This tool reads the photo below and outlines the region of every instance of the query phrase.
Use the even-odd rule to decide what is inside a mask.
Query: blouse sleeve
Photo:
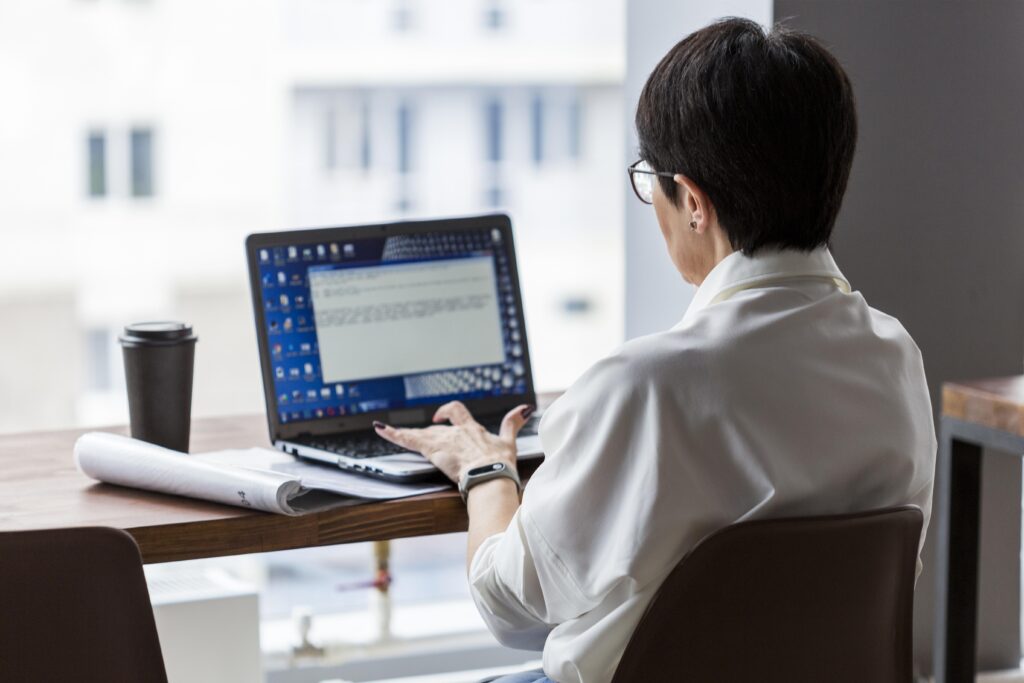
[[[546,412],[539,430],[547,459],[530,478],[520,507],[506,531],[487,538],[476,552],[470,567],[470,589],[482,618],[501,643],[521,649],[542,649],[548,633],[556,625],[591,611],[628,571],[620,560],[622,551],[630,555],[627,547],[610,552],[624,525],[632,527],[638,522],[629,506],[615,508],[617,502],[645,479],[621,454],[632,445],[630,433],[643,426],[627,388],[613,356],[591,369]],[[624,474],[623,467],[634,470],[633,475]],[[613,386],[619,396],[609,396]],[[643,506],[643,496],[636,499]]]
[[[541,651],[547,636],[554,625],[547,622],[532,605],[543,604],[543,597],[535,580],[522,581],[522,577],[535,575],[533,559],[518,538],[520,534],[518,514],[505,532],[490,536],[479,547],[471,563],[469,580],[471,593],[478,610],[488,628],[501,644],[512,648]],[[514,577],[518,568],[519,580]]]
[[[579,615],[592,606],[555,553],[545,544],[539,532],[518,510],[507,530],[486,539],[477,550],[470,568],[471,593],[479,611],[489,629],[503,645],[519,649],[541,650],[548,634],[555,625]]]

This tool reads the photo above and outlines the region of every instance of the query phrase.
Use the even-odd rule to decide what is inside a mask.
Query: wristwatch
[[[459,483],[459,491],[464,501],[467,501],[469,489],[483,482],[500,478],[508,478],[515,482],[518,492],[522,487],[521,482],[515,470],[500,462],[496,462],[473,468],[465,472]]]

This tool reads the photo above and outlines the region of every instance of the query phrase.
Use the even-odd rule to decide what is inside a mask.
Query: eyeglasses
[[[643,202],[647,204],[653,204],[654,186],[654,177],[658,176],[672,178],[677,174],[668,172],[658,172],[654,170],[646,160],[638,160],[627,168],[632,187],[637,197]]]

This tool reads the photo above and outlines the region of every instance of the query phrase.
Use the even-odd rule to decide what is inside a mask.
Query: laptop
[[[536,404],[510,218],[505,214],[471,217],[251,234],[246,245],[270,436],[276,449],[307,459],[393,482],[415,482],[443,477],[425,458],[381,439],[371,425],[376,420],[397,426],[428,427],[437,408],[453,399],[463,401],[479,422],[496,433],[504,413],[523,403]],[[521,432],[516,444],[521,460],[542,457],[534,415]]]

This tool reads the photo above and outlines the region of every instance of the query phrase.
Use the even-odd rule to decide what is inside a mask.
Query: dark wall
[[[974,2],[879,0],[824,2],[817,0],[775,0],[775,20],[816,35],[826,43],[845,66],[855,87],[860,121],[859,142],[847,196],[835,230],[834,251],[840,267],[873,306],[899,318],[922,348],[935,410],[939,410],[942,381],[1021,373],[1024,356],[1024,1]],[[979,656],[983,668],[1016,668],[1020,660],[1019,599],[1021,470],[1019,459],[987,455],[984,460]],[[934,575],[928,569],[917,584],[915,649],[922,668],[930,671],[931,622]]]

